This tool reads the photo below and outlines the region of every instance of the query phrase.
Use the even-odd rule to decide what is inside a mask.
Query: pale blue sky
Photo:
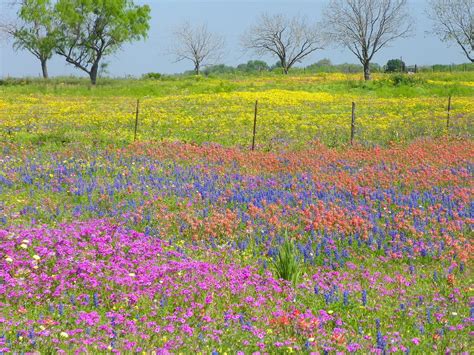
[[[210,30],[222,34],[226,40],[226,54],[222,62],[232,66],[258,57],[243,52],[239,45],[240,36],[256,19],[263,12],[293,15],[304,15],[316,22],[320,17],[325,1],[321,0],[306,1],[296,0],[292,1],[250,0],[239,1],[231,0],[192,1],[188,0],[163,1],[139,1],[139,3],[148,3],[152,9],[151,29],[147,40],[126,45],[121,51],[106,59],[110,64],[108,69],[111,75],[116,76],[132,75],[137,76],[147,72],[174,73],[192,69],[192,64],[184,62],[175,63],[172,57],[166,54],[172,42],[172,31],[176,25],[186,20],[192,23],[207,23]],[[423,13],[427,0],[409,0],[412,14],[416,21],[415,37],[394,42],[391,46],[381,50],[372,60],[383,65],[389,59],[402,57],[407,64],[463,63],[467,61],[457,46],[448,46],[426,32],[430,30],[430,24]],[[15,52],[11,49],[11,43],[1,43],[0,51],[0,76],[38,76],[41,72],[39,63],[32,55],[25,51]],[[333,63],[357,62],[356,58],[348,51],[342,48],[330,48],[316,52],[302,64],[307,65],[323,58],[330,58]],[[69,74],[83,75],[83,73],[66,64],[62,58],[56,56],[49,62],[49,71],[51,76]],[[8,0],[0,0],[3,15],[15,15],[4,5]],[[263,58],[270,63],[276,62],[275,58]]]

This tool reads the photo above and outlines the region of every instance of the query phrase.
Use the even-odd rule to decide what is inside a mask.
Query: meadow
[[[239,354],[262,353],[468,353],[472,350],[473,296],[473,156],[474,77],[472,73],[423,73],[412,76],[378,75],[370,84],[359,81],[359,74],[318,74],[199,77],[166,77],[159,80],[107,80],[93,89],[78,79],[57,79],[44,83],[37,80],[5,80],[0,87],[0,353],[126,353],[130,352]],[[356,102],[356,141],[349,146],[351,103]],[[259,101],[255,152],[250,150],[255,99]],[[138,135],[134,143],[135,100],[140,99]],[[452,97],[450,125],[446,127],[448,95]]]
[[[248,147],[251,140],[255,100],[259,100],[257,141],[261,149],[303,148],[306,143],[317,140],[329,146],[341,146],[348,142],[351,120],[351,103],[356,102],[357,136],[359,143],[369,145],[406,142],[418,137],[439,137],[445,135],[448,97],[452,95],[452,107],[450,133],[457,135],[473,135],[474,89],[474,72],[422,74],[412,76],[379,74],[373,82],[367,83],[360,81],[360,75],[336,73],[284,77],[280,75],[210,77],[171,77],[158,80],[124,80],[106,81],[98,87],[88,87],[85,81],[56,80],[46,84],[38,81],[1,85],[0,115],[2,119],[0,129],[3,138],[23,142],[80,142],[104,144],[126,144],[133,139],[136,103],[140,98],[138,138],[142,140],[192,142],[197,143],[212,142],[227,146]]]

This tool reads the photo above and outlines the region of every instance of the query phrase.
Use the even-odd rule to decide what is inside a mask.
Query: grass
[[[206,77],[186,76],[164,76],[158,80],[132,79],[116,79],[102,78],[96,86],[91,86],[87,78],[67,77],[54,78],[46,81],[36,78],[12,79],[5,79],[1,82],[0,91],[4,94],[19,94],[23,95],[46,94],[61,96],[83,96],[110,97],[120,96],[137,98],[142,97],[158,97],[176,94],[206,94],[241,91],[263,91],[271,89],[282,89],[300,91],[317,92],[322,91],[336,94],[349,91],[355,94],[370,94],[382,97],[446,96],[450,93],[462,96],[472,96],[472,83],[474,79],[474,72],[459,72],[455,73],[420,73],[415,76],[421,80],[415,85],[394,85],[391,79],[394,75],[386,74],[374,74],[375,79],[370,82],[363,81],[361,74],[329,74],[325,73],[313,74],[307,74],[301,73],[285,75],[271,73],[251,74],[230,74]],[[452,83],[448,89],[443,83]],[[427,80],[437,81],[431,83]]]

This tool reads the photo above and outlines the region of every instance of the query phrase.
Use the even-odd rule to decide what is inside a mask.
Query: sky
[[[154,72],[170,74],[192,69],[192,62],[175,62],[174,58],[168,54],[173,42],[173,28],[186,21],[195,24],[207,23],[209,31],[218,33],[226,39],[225,55],[220,62],[230,65],[236,65],[252,59],[262,59],[272,64],[278,60],[272,57],[259,58],[255,54],[244,52],[240,46],[240,39],[243,32],[255,23],[261,13],[281,13],[289,15],[302,15],[315,22],[321,19],[325,0],[279,0],[275,1],[267,0],[210,0],[205,1],[193,0],[159,0],[139,1],[135,0],[138,4],[146,3],[150,5],[152,10],[149,35],[146,40],[125,45],[115,54],[106,58],[109,65],[107,70],[110,76],[139,76],[145,73]],[[407,65],[420,65],[461,63],[468,62],[458,47],[445,44],[430,33],[431,25],[424,12],[428,0],[408,0],[411,13],[416,23],[416,29],[413,37],[396,41],[376,54],[372,61],[384,65],[389,59],[402,57]],[[0,77],[40,76],[41,71],[39,61],[26,51],[15,52],[9,42],[0,41]],[[328,58],[334,63],[357,63],[357,59],[347,50],[341,47],[331,47],[316,52],[301,64],[308,65],[324,58]],[[84,73],[65,63],[63,58],[56,56],[49,63],[49,76],[68,75],[84,75]],[[12,18],[16,12],[6,5],[9,0],[0,0],[0,15]]]

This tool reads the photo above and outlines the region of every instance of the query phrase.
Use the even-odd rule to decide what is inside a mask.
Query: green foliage
[[[370,63],[369,66],[371,73],[375,73],[383,71],[382,70],[382,66],[381,68],[380,64],[376,63]]]
[[[270,70],[274,71],[275,70],[283,70],[283,65],[281,61],[279,59],[278,61],[274,63],[274,64],[270,66]]]
[[[266,72],[270,70],[270,68],[266,62],[259,60],[251,60],[246,63],[239,64],[237,67],[230,66],[223,64],[211,65],[206,67],[202,72],[205,76],[216,75],[243,73],[247,73],[249,74],[262,72]],[[183,74],[188,75],[194,75],[196,71],[188,71]]]
[[[385,72],[391,73],[396,72],[404,72],[406,67],[404,62],[400,59],[390,59],[387,63],[385,68]]]
[[[451,64],[447,65],[443,64],[437,64],[430,66],[420,66],[418,67],[418,71],[423,72],[465,72],[474,71],[474,63],[463,63],[461,64]]]
[[[224,64],[216,64],[218,65],[214,65],[206,66],[205,69],[201,72],[205,75],[220,74],[233,73],[235,72],[235,68],[231,66],[228,66]],[[192,71],[188,73],[194,73],[194,71]]]
[[[286,240],[279,250],[279,252],[276,258],[273,262],[275,269],[277,277],[289,281],[294,285],[296,285],[298,281],[301,274],[301,266],[297,259],[297,251],[293,242],[289,240]]]
[[[142,75],[142,79],[147,79],[158,80],[162,78],[162,74],[160,73],[155,72],[151,72]]]
[[[215,92],[221,92],[222,82],[231,87],[231,91],[262,91],[276,89],[290,89],[281,72],[263,72],[264,78],[269,78],[256,88],[251,79],[255,74],[243,77],[243,73],[225,74],[201,78],[201,82],[197,85],[195,76],[173,75],[162,75],[159,86],[151,80],[144,80],[129,78],[102,78],[94,90],[90,90],[90,81],[85,78],[72,76],[56,77],[46,81],[31,77],[19,78],[5,78],[0,81],[0,93],[5,96],[46,94],[61,96],[77,96],[112,97],[119,96],[136,98],[141,96],[160,97],[174,94],[178,91],[184,91],[189,94],[199,94]],[[325,92],[337,95],[349,92],[355,95],[368,95],[381,98],[414,97],[447,97],[447,84],[449,84],[449,92],[455,95],[473,97],[472,86],[467,85],[474,80],[474,71],[453,73],[441,73],[421,72],[413,76],[423,83],[417,86],[395,85],[391,79],[393,75],[384,74],[368,83],[360,80],[354,80],[354,75],[344,76],[338,81],[326,80],[327,74],[308,74],[322,79],[316,84],[304,80],[298,81],[292,81],[291,90],[314,92]]]
[[[15,40],[13,45],[16,50],[23,49],[28,51],[41,61],[43,68],[43,76],[47,79],[46,61],[52,57],[57,41],[57,31],[54,26],[53,7],[50,0],[24,0],[17,14],[20,24],[17,28],[13,29],[11,34]]]
[[[149,29],[150,9],[149,5],[137,6],[130,0],[58,0],[55,9],[58,19],[60,36],[58,36],[57,53],[65,57],[68,63],[89,74],[92,83],[95,84],[100,60],[104,57],[114,53],[125,43],[141,39],[146,37]]]
[[[333,66],[333,65],[330,59],[326,58],[324,58],[313,64],[313,66],[318,67],[328,67]]]
[[[426,82],[425,80],[418,76],[400,73],[391,76],[390,80],[394,86],[403,86],[401,85],[410,86],[417,86],[425,84]]]
[[[338,72],[347,73],[363,73],[363,66],[359,64],[346,63],[340,64],[334,64],[328,59],[322,59],[317,62],[310,65],[305,68],[306,71],[312,73],[334,73]],[[371,63],[370,68],[371,72],[381,72],[381,66],[376,63]]]
[[[237,66],[237,70],[240,71],[248,73],[260,72],[264,71],[268,71],[271,69],[270,68],[266,62],[261,60],[251,60],[246,63],[242,64],[241,64]]]

